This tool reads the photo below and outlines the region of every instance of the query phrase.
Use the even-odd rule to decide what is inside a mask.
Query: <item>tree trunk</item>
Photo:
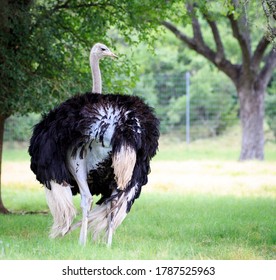
[[[264,90],[254,89],[252,86],[251,89],[245,86],[238,89],[239,100],[240,106],[240,115],[242,130],[242,144],[240,156],[240,160],[253,160],[255,159],[260,160],[264,160],[264,133],[263,129],[264,117]]]
[[[3,147],[4,129],[5,117],[0,115],[0,213],[4,214],[8,214],[9,212],[5,207],[2,200],[1,193],[1,179],[2,161],[2,155]]]

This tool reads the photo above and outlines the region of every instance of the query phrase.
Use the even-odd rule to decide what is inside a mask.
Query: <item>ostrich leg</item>
[[[87,177],[86,160],[76,156],[76,158],[69,158],[68,162],[68,166],[72,175],[73,175],[79,187],[80,192],[81,196],[82,220],[79,242],[82,246],[86,244],[87,236],[88,218],[88,215],[90,211],[93,200],[93,198],[89,190],[89,188],[87,182]],[[79,155],[79,153],[76,154]]]
[[[81,198],[82,218],[82,222],[79,240],[79,242],[81,245],[85,245],[86,243],[87,237],[88,217],[91,207],[93,200],[92,196],[89,191],[86,181],[84,181],[80,183],[78,181],[78,184],[80,188]]]
[[[107,207],[107,212],[108,218],[107,216],[108,221],[107,236],[107,246],[110,247],[111,247],[112,243],[112,239],[114,228],[114,216],[116,215],[117,209],[114,210],[115,205],[116,207],[117,200],[115,197],[113,200],[109,202],[109,207]]]

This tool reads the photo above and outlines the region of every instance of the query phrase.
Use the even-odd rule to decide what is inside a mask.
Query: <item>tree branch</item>
[[[262,5],[265,13],[268,19],[269,19],[270,15],[271,16],[276,20],[276,6],[274,0],[262,0]]]
[[[254,52],[252,59],[252,65],[254,70],[257,71],[258,68],[263,58],[263,56],[267,48],[270,43],[270,42],[265,35],[260,39],[260,40]]]
[[[276,22],[276,9],[275,0],[262,0],[262,5],[266,18],[267,22],[268,36],[271,41],[274,45],[274,49],[276,49],[276,41],[275,43],[276,35],[276,28],[273,28],[271,21],[273,21],[273,18]]]
[[[276,51],[273,49],[272,49],[265,59],[265,64],[260,73],[258,76],[258,80],[263,82],[262,83],[261,86],[265,89],[267,86],[274,70],[276,66]]]
[[[244,33],[241,32],[238,21],[234,19],[234,15],[232,14],[230,14],[227,16],[230,22],[233,34],[233,35],[237,40],[240,46],[242,54],[243,65],[242,65],[244,69],[248,72],[250,71],[250,62],[251,54],[249,40],[244,34]]]
[[[202,55],[206,58],[222,71],[236,83],[237,81],[238,72],[239,68],[239,65],[234,65],[224,57],[219,61],[215,58],[217,58],[217,53],[216,53],[211,49],[203,42],[199,42],[195,37],[193,38],[188,37],[187,35],[182,32],[174,25],[170,22],[166,21],[161,22],[162,26],[163,25],[169,30],[179,39],[184,43],[191,49]]]
[[[192,20],[192,24],[194,39],[198,42],[202,44],[204,44],[204,40],[202,34],[199,22],[196,16],[195,17],[195,12],[193,7],[192,4],[188,3],[187,5],[187,9],[188,11],[191,15]]]
[[[207,46],[205,44],[203,40],[198,40],[198,36],[197,38],[195,34],[193,38],[191,38],[189,37],[178,29],[177,27],[170,22],[166,21],[163,21],[162,24],[173,33],[178,38],[183,42],[188,45],[189,48],[194,50],[198,53],[202,55],[212,62],[215,63],[214,56],[215,58],[215,53]]]
[[[223,44],[222,42],[218,28],[215,22],[211,20],[207,17],[205,15],[205,18],[210,27],[211,28],[214,39],[216,46],[217,53],[216,54],[216,59],[217,63],[218,63],[224,59],[225,57]]]
[[[194,50],[196,49],[196,43],[194,39],[187,36],[182,32],[174,25],[170,22],[166,21],[162,21],[161,24],[163,25],[169,30],[179,39],[183,42],[188,45],[188,47]]]

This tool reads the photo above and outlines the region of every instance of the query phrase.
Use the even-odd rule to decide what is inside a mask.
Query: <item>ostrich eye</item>
[[[101,49],[102,51],[106,51],[107,49],[102,47]]]

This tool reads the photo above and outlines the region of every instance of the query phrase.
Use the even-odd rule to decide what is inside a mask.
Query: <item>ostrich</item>
[[[112,237],[116,229],[122,222],[130,210],[135,200],[139,197],[142,186],[146,184],[150,170],[150,161],[157,151],[159,134],[159,121],[155,116],[152,108],[145,104],[139,97],[116,94],[102,94],[102,84],[99,63],[102,57],[117,57],[104,44],[96,43],[91,50],[90,56],[93,84],[92,92],[74,96],[61,104],[44,116],[34,128],[30,142],[29,151],[31,158],[31,169],[35,173],[37,180],[45,186],[46,200],[53,218],[53,225],[51,230],[50,237],[63,236],[77,227],[81,227],[79,240],[80,244],[85,245],[88,229],[92,231],[94,241],[104,237],[109,247],[112,242]],[[76,212],[73,202],[73,195],[81,194],[82,221],[72,225]],[[92,209],[93,195],[100,195],[100,199]]]

